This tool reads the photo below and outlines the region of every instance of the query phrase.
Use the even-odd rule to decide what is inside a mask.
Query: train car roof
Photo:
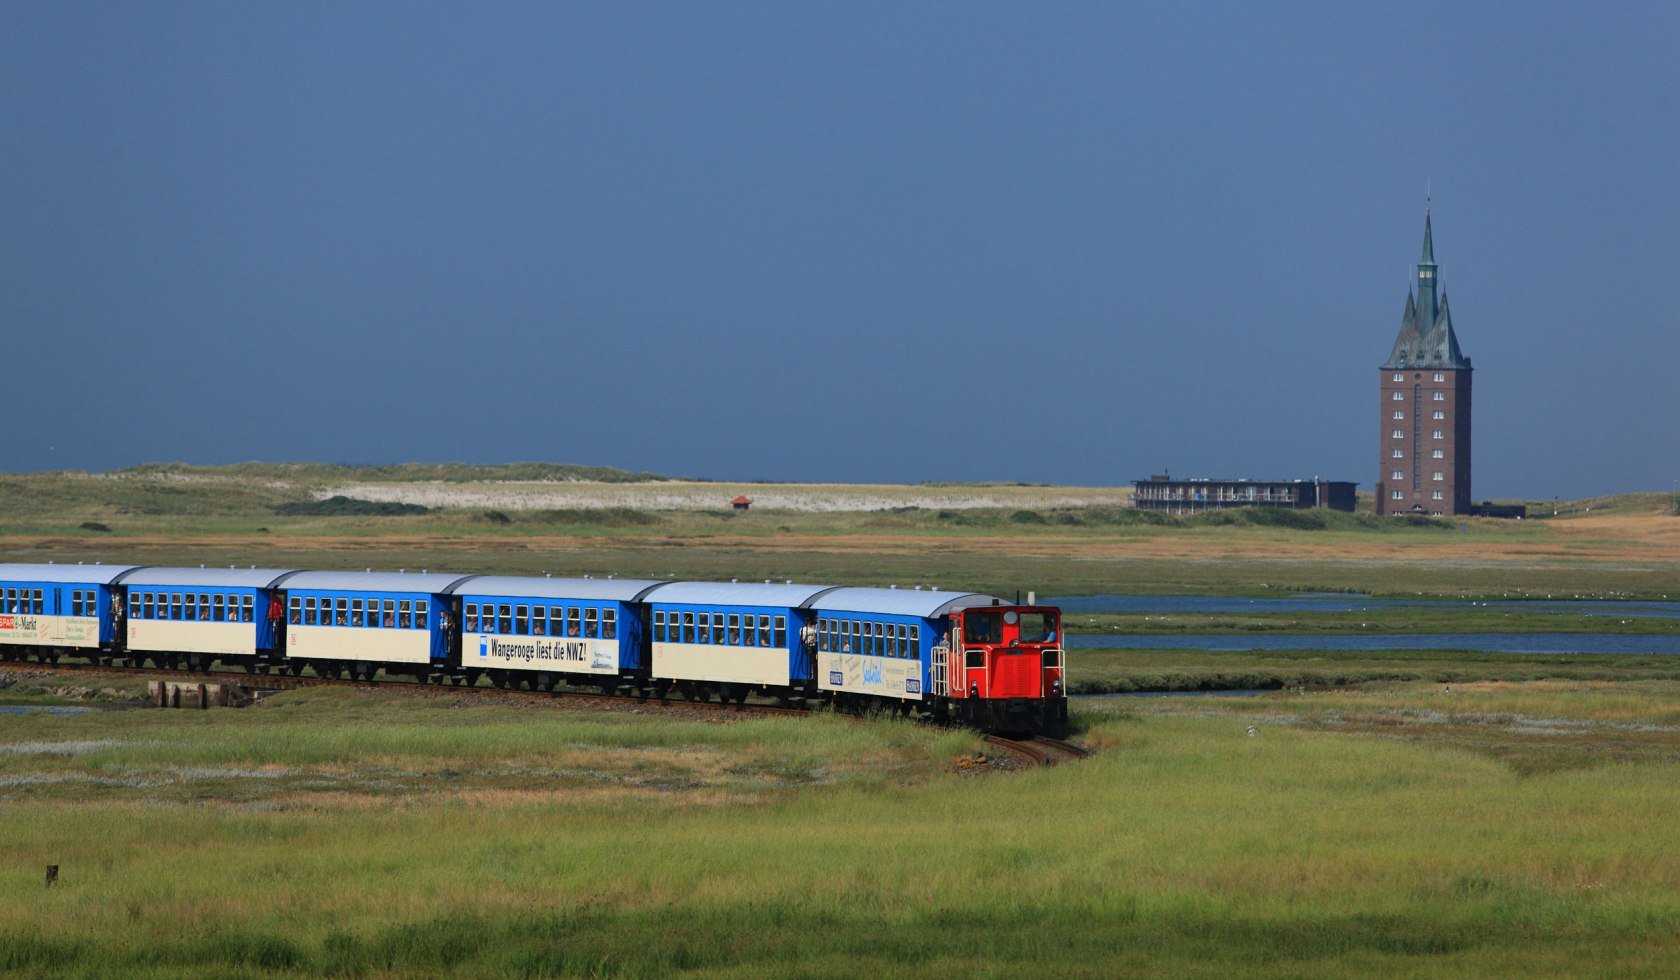
[[[933,618],[962,607],[990,605],[997,597],[984,594],[926,590],[847,587],[836,589],[821,596],[811,607],[824,611],[914,616],[925,618]]]
[[[128,587],[143,586],[166,587],[175,586],[253,588],[269,588],[278,580],[297,571],[292,569],[199,567],[195,568],[141,567],[121,577],[121,584]]]
[[[830,586],[777,583],[753,583],[675,582],[658,586],[643,595],[643,601],[651,603],[675,603],[709,605],[731,605],[800,608],[808,605],[818,596],[835,588]]]
[[[449,592],[455,595],[477,595],[481,596],[633,602],[653,588],[665,584],[664,580],[555,578],[542,577],[481,575],[471,577],[452,586]]]
[[[108,585],[122,575],[141,566],[124,565],[11,563],[0,565],[0,580],[57,583],[99,584]]]
[[[436,594],[446,593],[454,586],[475,576],[469,575],[436,573],[299,571],[284,576],[274,582],[274,586],[289,589],[425,593]]]

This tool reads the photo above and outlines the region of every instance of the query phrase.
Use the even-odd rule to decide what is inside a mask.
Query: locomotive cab
[[[953,648],[947,670],[949,695],[963,719],[994,731],[1059,731],[1066,726],[1067,710],[1059,610],[1054,607],[998,605],[960,609],[952,614]]]

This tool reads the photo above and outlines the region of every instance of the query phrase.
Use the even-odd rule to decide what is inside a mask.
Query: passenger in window
[[[446,609],[441,612],[440,629],[445,639],[446,649],[453,650],[456,630],[455,622],[452,613]]]
[[[570,638],[579,636],[580,630],[579,619],[574,615],[568,617],[567,634]]]
[[[112,628],[119,637],[122,629],[124,613],[123,604],[120,597],[113,596],[113,600],[111,606],[111,612]]]
[[[818,639],[817,625],[813,622],[809,622],[800,629],[800,637],[802,649],[809,653],[816,650]]]

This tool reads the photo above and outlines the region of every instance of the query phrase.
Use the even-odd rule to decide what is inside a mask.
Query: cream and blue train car
[[[830,700],[854,706],[872,700],[908,714],[919,704],[927,703],[931,692],[935,649],[948,640],[950,612],[964,607],[990,605],[999,600],[989,595],[913,589],[839,588],[824,594],[814,603],[818,689]]]
[[[423,680],[452,673],[450,639],[443,620],[451,588],[474,576],[427,573],[368,573],[301,571],[284,576],[273,584],[286,594],[286,656],[289,664],[310,666],[318,675],[371,679],[377,671],[412,676]]]
[[[787,584],[677,582],[658,586],[642,597],[649,609],[651,633],[651,676],[655,690],[662,698],[672,685],[691,698],[707,698],[713,693],[739,701],[755,691],[789,698],[810,693],[815,662],[800,638],[815,616],[808,604],[833,587]]]
[[[183,568],[145,567],[126,574],[120,582],[128,603],[126,649],[133,660],[175,665],[183,662],[204,670],[219,660],[255,669],[279,664],[282,660],[280,624],[270,618],[271,602],[276,596],[275,583],[295,574],[297,570],[244,568]]]
[[[50,564],[0,564],[0,649],[10,661],[32,654],[44,662],[56,661],[64,652],[95,658],[121,641],[113,614],[114,584],[137,566],[64,565]]]
[[[452,588],[461,626],[460,677],[469,683],[487,675],[497,687],[522,686],[552,690],[557,682],[600,684],[605,690],[646,676],[645,628],[638,604],[644,595],[664,582],[655,580],[636,580],[474,576]]]

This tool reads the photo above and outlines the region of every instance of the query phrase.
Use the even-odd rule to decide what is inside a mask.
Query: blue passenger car
[[[127,649],[130,659],[172,664],[184,662],[203,669],[220,660],[254,669],[280,663],[281,624],[271,615],[275,582],[293,574],[295,570],[246,568],[173,568],[145,567],[126,573],[118,580],[127,600]]]
[[[32,652],[42,662],[56,661],[65,651],[96,658],[119,641],[117,615],[112,603],[113,583],[136,566],[62,565],[50,564],[0,564],[0,652],[7,660],[17,660]]]
[[[645,635],[638,601],[662,581],[640,580],[474,576],[456,585],[451,592],[461,629],[460,673],[469,683],[484,672],[498,686],[516,684],[552,689],[557,681],[597,683],[606,688],[616,687],[622,678],[646,674]]]
[[[450,672],[451,651],[443,617],[451,588],[473,576],[446,574],[324,572],[304,571],[283,576],[273,584],[285,593],[287,618],[285,648],[287,662],[310,665],[323,676],[371,677],[378,670],[424,678]]]
[[[690,696],[707,696],[713,691],[740,701],[755,690],[783,696],[802,695],[810,690],[815,663],[800,637],[815,616],[808,605],[833,587],[786,584],[678,582],[654,588],[643,597],[651,610],[651,675],[661,696],[673,683]]]
[[[992,604],[997,599],[986,594],[873,588],[838,588],[823,594],[812,604],[816,615],[817,687],[832,699],[851,702],[860,698],[881,699],[907,712],[932,695],[933,650],[949,637],[949,614],[955,609]]]

